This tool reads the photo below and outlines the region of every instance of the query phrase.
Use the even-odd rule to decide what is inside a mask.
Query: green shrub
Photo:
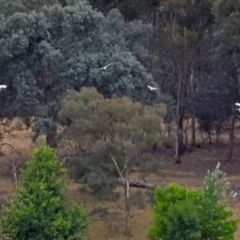
[[[153,240],[157,239],[170,240],[184,240],[193,239],[191,240],[199,239],[200,231],[200,220],[198,216],[198,210],[195,206],[201,197],[202,193],[200,190],[189,190],[185,187],[179,186],[174,184],[170,184],[167,188],[155,189],[154,223],[149,232],[149,238]]]
[[[1,222],[1,232],[3,240],[45,240],[49,239],[56,240],[69,240],[82,239],[82,235],[87,231],[88,225],[88,221],[86,213],[81,205],[75,204],[70,208],[64,199],[66,194],[65,191],[65,171],[61,163],[57,158],[54,150],[46,146],[39,147],[41,148],[36,149],[33,158],[27,163],[27,167],[22,173],[21,185],[17,190],[16,197],[12,200],[4,207]]]
[[[223,201],[224,197],[223,195],[226,191],[227,183],[225,174],[221,172],[218,165],[214,172],[208,172],[208,173],[205,179],[202,189],[195,190],[191,190],[185,187],[179,186],[171,183],[167,188],[157,189],[155,191],[154,222],[149,230],[148,235],[151,240],[161,239],[162,240],[201,240],[233,240],[235,231],[237,230],[237,224],[238,220],[232,219],[232,211],[226,207]]]
[[[234,234],[237,229],[238,220],[232,219],[233,214],[232,210],[228,208],[224,202],[228,197],[232,198],[235,193],[231,192],[230,194],[226,195],[229,187],[229,183],[226,178],[226,174],[220,170],[220,163],[213,172],[208,171],[203,184],[203,195],[201,203],[201,209],[200,213],[201,219],[201,233],[202,239],[218,239],[229,240],[234,239]]]
[[[187,201],[182,201],[177,204],[174,204],[170,206],[168,211],[167,214],[167,221],[165,221],[166,229],[165,233],[166,239],[173,240],[185,239],[186,240],[198,240],[200,236],[200,221],[197,210],[194,203],[190,200],[185,200]]]

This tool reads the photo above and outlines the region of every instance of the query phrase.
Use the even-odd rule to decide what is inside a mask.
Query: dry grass
[[[201,186],[204,177],[208,169],[214,169],[218,161],[223,161],[226,153],[226,145],[220,145],[206,146],[203,148],[196,149],[191,153],[187,153],[184,157],[181,165],[176,165],[173,160],[173,156],[167,156],[159,155],[159,161],[164,161],[164,168],[158,174],[152,175],[147,178],[147,181],[154,184],[166,184],[170,182],[174,182],[191,187],[197,187]],[[80,192],[78,185],[70,181],[69,182],[69,190],[68,199],[83,202],[89,212],[93,209],[100,206],[110,208],[110,214],[104,220],[100,218],[92,218],[91,230],[87,239],[90,240],[119,240],[130,239],[123,236],[123,225],[124,223],[123,214],[114,203],[97,201],[94,197],[86,193]],[[22,161],[23,158],[29,158],[32,153],[34,146],[31,142],[30,136],[30,132],[26,130],[12,132],[6,135],[4,141],[10,144],[22,154],[20,155],[7,146],[2,147],[2,151],[6,155],[0,158],[0,203],[2,203],[14,194],[15,190],[14,180],[9,167],[12,160],[18,161]],[[152,212],[150,208],[145,210],[135,210],[136,215],[133,219],[132,226],[132,235],[130,238],[133,240],[146,240],[147,238],[146,234],[152,218]],[[222,170],[226,171],[230,182],[231,182],[234,187],[238,187],[240,184],[240,163],[239,159],[240,153],[240,144],[237,140],[236,146],[233,157],[234,163],[222,165]],[[236,201],[233,206],[235,216],[240,217],[240,202]],[[240,240],[240,227],[235,238]],[[238,133],[236,137],[240,139],[240,133]]]

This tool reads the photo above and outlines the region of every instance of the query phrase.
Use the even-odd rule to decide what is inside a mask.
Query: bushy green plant
[[[235,193],[231,192],[227,194],[229,186],[229,183],[226,178],[226,174],[220,170],[220,164],[218,164],[216,168],[213,172],[208,171],[208,172],[203,183],[203,195],[201,203],[201,210],[200,214],[201,218],[201,233],[202,239],[222,239],[229,240],[234,239],[234,233],[237,229],[237,220],[228,220],[233,217],[233,212],[226,205],[228,198],[233,198],[235,195]]]
[[[166,237],[165,239],[172,240],[178,240],[182,239],[189,240],[198,240],[201,234],[200,227],[201,226],[200,221],[198,214],[198,212],[193,201],[188,199],[189,200],[179,202],[178,204],[174,204],[170,206],[167,212],[167,222],[166,220],[164,221],[166,226],[165,233],[164,233]]]
[[[62,164],[57,158],[55,150],[52,149],[46,146],[41,147],[36,149],[33,157],[27,164],[27,168],[22,173],[21,185],[17,190],[16,196],[4,207],[1,222],[1,229],[2,239],[7,240],[41,240],[45,239],[66,240],[82,239],[82,236],[86,231],[88,227],[88,221],[87,216],[82,206],[77,204],[70,208],[65,200],[65,170],[62,166]]]
[[[226,175],[219,169],[220,165],[219,164],[213,172],[208,172],[204,181],[202,189],[193,190],[180,186],[171,183],[167,188],[157,189],[155,191],[154,222],[149,231],[148,235],[151,240],[161,239],[162,240],[193,240],[197,239],[210,240],[220,239],[227,240],[233,240],[237,225],[238,220],[230,219],[233,214],[231,210],[227,208],[223,200],[227,198],[225,194],[228,184],[226,180]],[[231,193],[232,197],[236,194]]]
[[[42,134],[43,135],[39,135],[36,140],[35,143],[37,147],[41,147],[45,145],[46,145],[46,136]]]
[[[190,190],[185,187],[179,186],[174,184],[170,184],[167,188],[159,188],[155,190],[154,223],[149,232],[149,238],[154,240],[159,238],[165,240],[177,240],[198,239],[200,232],[200,220],[198,216],[198,211],[196,207],[197,203],[200,199],[202,195],[201,190]]]

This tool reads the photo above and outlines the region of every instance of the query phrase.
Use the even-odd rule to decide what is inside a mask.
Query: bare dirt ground
[[[168,183],[173,182],[191,187],[200,187],[208,169],[213,170],[218,161],[223,162],[226,154],[226,145],[222,144],[214,144],[211,146],[207,145],[202,148],[196,148],[190,153],[185,154],[181,165],[176,165],[171,154],[165,155],[160,153],[157,158],[165,164],[158,174],[149,176],[146,180],[150,183],[164,185]],[[32,153],[34,146],[31,142],[30,133],[28,130],[15,131],[5,134],[4,142],[12,145],[16,149],[14,150],[7,145],[2,146],[2,151],[5,155],[0,157],[0,202],[1,204],[14,195],[16,186],[12,172],[12,163],[19,164],[25,159],[29,159]],[[68,197],[72,200],[83,202],[89,212],[98,206],[104,206],[110,208],[113,214],[103,220],[98,218],[92,220],[90,234],[86,237],[90,240],[119,240],[130,239],[123,236],[123,213],[121,214],[114,203],[103,202],[97,201],[94,197],[80,191],[77,185],[69,180],[69,192]],[[132,226],[132,240],[147,240],[146,234],[152,218],[152,212],[150,208],[136,211],[136,215],[133,219]],[[236,134],[236,145],[233,158],[233,163],[229,164],[222,164],[221,169],[227,173],[228,178],[234,189],[238,190],[240,196],[240,132]],[[235,216],[240,217],[240,197],[232,206]],[[235,238],[240,240],[240,226]]]

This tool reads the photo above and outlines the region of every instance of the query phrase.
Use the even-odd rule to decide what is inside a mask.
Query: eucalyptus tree
[[[183,152],[183,118],[186,111],[186,100],[189,94],[196,90],[199,73],[199,59],[204,58],[201,55],[201,50],[207,30],[213,25],[213,16],[211,12],[211,1],[207,0],[199,1],[183,0],[157,0],[147,1],[143,0],[139,1],[102,1],[100,2],[92,0],[91,3],[96,7],[106,12],[114,5],[122,12],[126,19],[133,19],[138,21],[135,21],[134,30],[136,27],[139,19],[152,25],[151,34],[145,34],[143,39],[140,35],[128,44],[139,59],[153,75],[155,81],[159,84],[162,91],[167,96],[163,100],[168,103],[169,109],[169,113],[166,120],[170,121],[175,120],[177,127],[176,162],[180,162],[180,156]],[[193,144],[195,135],[193,133]],[[191,113],[194,119],[193,111]]]
[[[150,151],[155,143],[163,143],[170,139],[163,136],[159,125],[166,112],[165,106],[161,104],[157,104],[153,106],[148,106],[126,97],[110,99],[106,99],[94,88],[84,88],[79,92],[74,92],[65,97],[62,103],[62,107],[59,113],[59,117],[63,119],[69,119],[70,123],[60,135],[63,140],[72,140],[88,153],[84,156],[78,156],[69,162],[75,179],[87,185],[93,194],[98,197],[116,200],[117,194],[117,186],[122,188],[121,194],[124,200],[124,206],[120,208],[125,211],[125,235],[130,235],[131,229],[132,206],[137,204],[141,197],[140,195],[136,195],[130,189],[136,176],[132,176],[131,172],[133,168],[137,168],[143,177],[151,173],[158,171],[160,166]]]
[[[211,10],[210,26],[201,33],[203,34],[202,43],[198,49],[199,57],[196,62],[195,72],[198,77],[197,86],[195,92],[192,92],[188,98],[187,108],[199,119],[200,123],[208,126],[208,131],[210,126],[218,125],[230,120],[230,132],[229,150],[227,155],[227,159],[230,160],[233,152],[234,129],[234,125],[236,118],[236,112],[233,104],[239,99],[239,32],[238,28],[239,18],[239,1],[227,1],[217,0],[215,1],[205,1],[209,7],[207,8]]]
[[[147,1],[143,0],[137,1],[100,1],[90,0],[92,5],[106,13],[113,7],[117,7],[127,20],[142,20],[152,24],[152,34],[144,34],[144,39],[139,36],[128,44],[137,57],[152,74],[155,80],[160,86],[162,91],[166,94],[171,102],[169,107],[168,122],[174,118],[178,124],[179,133],[183,132],[181,128],[182,116],[186,113],[191,114],[193,123],[195,123],[195,118],[211,124],[215,121],[222,122],[234,115],[234,109],[232,105],[238,97],[238,85],[237,81],[239,74],[239,29],[238,31],[240,1],[209,0],[197,1],[187,0],[155,0]],[[194,146],[195,140],[195,124],[192,124],[192,143]],[[179,134],[177,146],[181,146],[183,135]],[[176,152],[176,158],[178,162],[178,152],[181,153],[181,147]],[[135,21],[134,28],[135,29],[139,21]],[[234,125],[232,121],[231,133]],[[233,136],[233,132],[229,135]]]
[[[222,71],[226,83],[229,87],[229,92],[227,96],[226,102],[229,102],[228,108],[230,113],[229,116],[231,116],[231,123],[229,143],[229,149],[226,160],[229,161],[231,160],[233,151],[234,143],[234,129],[236,117],[236,113],[234,103],[239,100],[239,92],[240,66],[239,62],[240,58],[240,34],[239,30],[240,12],[240,0],[232,1],[214,0],[213,3],[212,11],[214,15],[216,23],[214,28],[212,44],[213,47],[211,52],[213,60],[217,62],[222,67]]]
[[[1,94],[0,117],[19,116],[35,116],[39,118],[37,130],[42,130],[48,133],[53,133],[51,139],[54,135],[55,129],[54,125],[59,107],[59,103],[63,96],[72,90],[79,90],[84,86],[94,86],[106,97],[116,97],[125,95],[143,101],[151,101],[155,96],[147,89],[147,85],[155,85],[152,76],[147,70],[137,59],[127,46],[131,37],[135,37],[134,32],[129,32],[129,25],[125,23],[124,19],[118,10],[111,10],[106,16],[95,10],[85,1],[37,1],[27,1],[22,0],[10,3],[4,0],[0,4],[0,66],[1,79],[0,83],[8,85],[7,90]],[[114,62],[103,72],[100,68]]]
[[[96,0],[89,0],[89,1],[95,9],[98,9],[103,12],[106,13],[112,9],[114,8],[118,8],[119,10],[123,15],[126,20],[126,21],[130,21],[138,19],[142,19],[149,15],[153,12],[154,8],[158,6],[158,4],[159,0],[124,0],[126,1],[118,0],[104,0],[100,1]]]
[[[184,150],[183,137],[183,121],[184,117],[187,112],[186,104],[189,94],[196,90],[198,82],[198,61],[200,57],[200,52],[206,30],[208,29],[212,22],[211,6],[208,1],[173,1],[159,1],[154,18],[148,19],[154,24],[153,36],[150,40],[148,49],[153,57],[149,70],[153,75],[154,79],[159,85],[163,93],[169,95],[171,99],[175,101],[174,107],[172,110],[173,115],[170,119],[174,119],[177,127],[176,140],[176,162],[180,163],[181,159],[180,158]]]

